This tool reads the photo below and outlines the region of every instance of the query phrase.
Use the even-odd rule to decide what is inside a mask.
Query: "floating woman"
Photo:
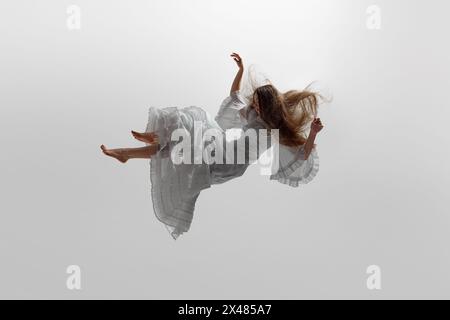
[[[270,147],[274,146],[271,139],[268,144],[261,132],[270,132],[272,138],[276,131],[277,147],[276,171],[269,178],[294,187],[310,182],[317,174],[319,167],[319,160],[315,143],[316,136],[323,128],[320,118],[316,118],[321,95],[308,89],[302,90],[291,90],[284,93],[279,91],[270,83],[252,89],[250,95],[244,96],[241,91],[241,82],[244,71],[243,59],[236,53],[231,54],[239,69],[232,84],[229,96],[224,99],[215,118],[198,106],[183,107],[149,108],[148,122],[145,132],[130,131],[134,138],[144,143],[145,147],[109,149],[101,145],[103,153],[124,163],[131,159],[150,159],[151,196],[155,215],[166,227],[174,239],[190,229],[196,201],[201,191],[215,184],[220,184],[243,175],[249,165]],[[206,149],[209,158],[225,160],[221,161],[174,161],[182,154],[192,160],[192,150],[201,147],[196,139],[189,139],[188,148],[179,148],[180,143],[175,136],[184,140],[198,134],[194,128],[199,125],[203,131],[213,131],[217,133],[209,143]],[[226,130],[242,128],[241,138],[229,141]],[[257,144],[247,143],[247,132],[255,132]],[[235,154],[239,157],[240,152],[244,153],[244,161],[236,161]],[[174,135],[183,131],[185,135]],[[201,143],[205,144],[205,139],[201,139]]]

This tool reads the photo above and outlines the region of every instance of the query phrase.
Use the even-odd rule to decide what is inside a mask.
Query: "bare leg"
[[[140,133],[132,130],[131,132],[135,139],[147,143],[157,143],[158,141],[158,136],[156,133],[152,132],[148,132]]]
[[[108,149],[103,145],[101,145],[101,150],[102,148],[103,153],[116,159],[123,163],[127,162],[130,159],[134,159],[139,158],[144,159],[148,159],[158,151],[158,144],[152,144],[147,146],[138,148],[128,148]]]

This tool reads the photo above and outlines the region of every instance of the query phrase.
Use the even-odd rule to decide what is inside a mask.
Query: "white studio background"
[[[246,1],[226,0],[149,0],[145,1],[77,0],[7,0],[0,3],[0,139],[1,145],[0,298],[74,299],[87,298],[209,299],[396,298],[450,298],[449,213],[449,97],[450,48],[447,39],[450,5],[446,0],[314,0]],[[175,242],[152,212],[148,160],[133,160],[124,165],[101,154],[100,144],[110,147],[140,146],[129,131],[146,129],[148,106],[182,106],[197,105],[214,114],[228,93],[237,69],[230,52],[239,52],[246,65],[258,64],[280,90],[300,89],[317,79],[333,93],[334,101],[319,111],[325,127],[317,140],[321,166],[318,176],[311,184],[295,189],[269,180],[251,166],[245,176],[202,192],[198,199],[192,229]],[[81,290],[68,290],[66,268],[72,264],[81,267]],[[381,271],[382,290],[368,290],[366,268],[375,264]],[[80,28],[71,28],[68,23],[70,8],[79,8]]]

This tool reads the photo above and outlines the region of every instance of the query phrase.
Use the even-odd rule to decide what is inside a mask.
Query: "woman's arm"
[[[234,53],[231,55],[236,62],[239,68],[239,69],[235,77],[230,91],[230,95],[234,92],[240,90],[240,85],[242,78],[244,70],[243,63],[241,57],[236,53]]]
[[[312,123],[311,126],[310,132],[306,142],[304,146],[305,153],[304,156],[304,160],[308,159],[315,145],[314,143],[317,133],[319,133],[323,128],[320,118],[315,118]]]

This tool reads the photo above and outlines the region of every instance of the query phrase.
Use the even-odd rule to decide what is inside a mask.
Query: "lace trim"
[[[284,168],[280,168],[276,174],[270,176],[270,180],[276,180],[281,183],[286,184],[292,187],[297,187],[301,184],[306,184],[313,180],[317,174],[319,170],[320,161],[317,152],[314,147],[313,151],[309,156],[312,157],[313,165],[312,169],[308,172],[307,176],[303,177],[290,177],[296,170],[307,163],[307,162],[312,160],[303,160],[304,152],[303,146],[301,147],[295,158]]]
[[[161,223],[163,223],[171,236],[175,241],[181,235],[189,230],[192,223],[196,200],[200,193],[192,196],[191,201],[184,201],[179,208],[167,208],[165,202],[162,198],[159,182],[156,178],[159,173],[157,170],[161,165],[159,157],[169,156],[170,152],[170,147],[168,143],[169,133],[175,128],[184,126],[181,120],[180,110],[176,107],[170,107],[161,109],[154,107],[150,107],[148,121],[145,132],[154,131],[160,134],[160,149],[157,155],[149,159],[150,169],[150,178],[151,188],[150,192],[152,199],[153,210],[156,217]],[[206,114],[202,112],[197,120],[205,122]],[[183,111],[195,110],[199,110],[194,106],[182,108]],[[174,117],[178,120],[172,124],[169,118]],[[185,213],[192,215],[185,219],[182,218]],[[165,211],[172,211],[171,215],[164,214]]]

